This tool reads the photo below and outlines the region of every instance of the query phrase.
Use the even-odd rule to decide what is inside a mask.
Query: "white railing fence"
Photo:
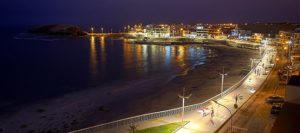
[[[90,127],[77,130],[70,132],[73,133],[92,133],[102,131],[106,129],[115,128],[122,126],[128,125],[132,125],[137,123],[154,119],[180,114],[182,110],[182,107],[178,107],[180,108],[176,108],[168,110],[167,110],[151,113],[135,116],[110,122]],[[210,103],[210,101],[219,99],[221,95],[222,94],[219,94],[203,102],[187,106],[184,107],[184,111],[187,112],[188,112],[203,108],[206,105]],[[242,85],[245,80],[250,76],[254,69],[252,69],[250,72],[239,81],[235,84],[223,92],[223,96],[228,94],[239,87],[241,85]],[[254,67],[253,68],[255,68],[259,63]]]

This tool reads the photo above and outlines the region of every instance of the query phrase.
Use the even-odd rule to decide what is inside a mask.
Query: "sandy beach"
[[[12,112],[7,113],[0,115],[0,132],[7,133],[48,132],[65,132],[114,120],[157,111],[178,107],[182,104],[177,95],[182,92],[182,88],[185,87],[188,93],[192,93],[192,97],[187,100],[187,105],[201,102],[220,93],[221,79],[219,73],[224,68],[225,72],[230,72],[225,79],[224,88],[228,88],[241,79],[250,67],[250,58],[258,58],[258,51],[238,48],[222,45],[213,44],[204,47],[212,49],[217,53],[216,57],[206,60],[205,64],[197,66],[193,69],[189,71],[185,75],[179,76],[166,83],[166,79],[170,78],[168,74],[164,75],[158,74],[152,78],[137,80],[129,82],[120,82],[110,86],[79,91],[59,97],[36,102],[29,105],[25,105],[14,108]]]

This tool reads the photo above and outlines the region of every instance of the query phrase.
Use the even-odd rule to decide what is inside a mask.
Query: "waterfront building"
[[[205,26],[201,24],[197,24],[196,27],[196,36],[200,38],[208,38],[209,37],[209,33],[208,35],[209,31]]]
[[[145,28],[145,37],[152,38],[169,38],[171,36],[170,27],[169,25],[161,24],[159,25],[146,25]]]
[[[215,38],[216,36],[220,36],[224,34],[223,33],[221,27],[217,25],[208,25],[207,29],[208,27],[208,33],[210,37]]]
[[[172,38],[173,37],[185,37],[186,35],[191,33],[191,25],[186,25],[182,23],[180,24],[174,24],[170,25],[170,30]]]
[[[230,35],[232,30],[237,28],[238,26],[238,24],[228,23],[224,23],[226,24],[220,24],[220,28],[221,28],[223,34]]]
[[[124,27],[124,30],[127,29],[129,34],[134,35],[132,36],[140,37],[145,36],[145,30],[142,24],[137,24],[139,25],[129,26],[129,25],[126,27]]]
[[[263,39],[264,35],[261,33],[254,33],[251,37],[250,41],[253,42],[257,43],[261,43]]]
[[[230,37],[233,38],[243,40],[249,40],[251,38],[252,32],[248,30],[237,29],[233,29],[231,32]]]

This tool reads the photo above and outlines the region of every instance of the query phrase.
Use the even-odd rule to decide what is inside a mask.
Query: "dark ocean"
[[[206,49],[200,45],[187,44],[183,45],[162,45],[140,44],[129,44],[122,40],[113,40],[108,38],[94,37],[63,37],[55,36],[35,35],[27,33],[28,27],[2,27],[0,35],[1,35],[0,61],[1,63],[0,76],[1,80],[0,89],[0,107],[31,102],[54,97],[80,90],[94,88],[117,83],[122,82],[133,82],[138,79],[145,79],[162,74],[169,74],[171,77],[188,69],[197,64],[204,64],[209,50]]]

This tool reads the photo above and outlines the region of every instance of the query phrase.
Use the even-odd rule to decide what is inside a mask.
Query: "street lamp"
[[[94,28],[92,26],[91,29],[92,35],[94,32]]]
[[[254,61],[259,61],[260,63],[261,59],[256,59],[250,58],[251,62],[251,70],[252,70],[254,65]]]
[[[102,35],[104,30],[102,26],[101,29]]]
[[[251,62],[251,71],[253,69],[254,61],[255,59],[250,58]]]
[[[181,99],[182,97],[182,117],[181,115],[182,123],[183,123],[184,116],[184,112],[185,100],[186,99],[190,98],[192,94],[190,94],[187,96],[185,96],[185,88],[183,88],[183,93],[181,96],[180,94],[178,95]]]
[[[232,114],[231,110],[227,107],[225,105],[221,104],[215,100],[212,100],[212,102],[217,104],[225,108],[229,111],[230,115],[229,119],[230,118],[230,127],[231,133],[233,133],[232,126],[232,119],[230,117],[232,116]]]
[[[222,73],[218,73],[220,74],[222,79],[221,84],[221,97],[223,97],[224,83],[224,77],[228,75],[228,71],[227,73],[224,73],[224,66],[223,68],[223,72]]]
[[[262,46],[260,44],[259,48],[260,54],[260,59],[262,55],[262,47],[261,49]]]

